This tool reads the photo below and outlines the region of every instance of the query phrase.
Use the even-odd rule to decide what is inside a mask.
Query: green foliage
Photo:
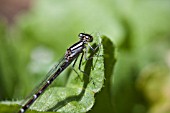
[[[83,32],[89,33],[98,32],[107,36],[114,42],[118,51],[116,55],[117,59],[113,74],[109,77],[106,73],[112,73],[106,68],[113,68],[109,65],[104,65],[106,79],[102,91],[96,94],[95,97],[94,105],[89,112],[99,112],[105,109],[114,113],[163,113],[170,112],[169,110],[170,100],[169,89],[170,52],[170,21],[170,0],[110,0],[105,1],[101,0],[76,0],[72,1],[56,0],[37,0],[32,2],[30,9],[24,12],[18,13],[13,24],[7,24],[4,17],[0,16],[0,96],[0,100],[4,101],[9,100],[22,100],[40,83],[52,65],[56,64],[54,62],[61,58],[67,48],[78,40],[77,35],[78,33]],[[80,78],[74,73],[67,69],[57,78],[54,89],[63,90],[69,95],[65,90],[66,88],[72,91],[71,87],[76,85],[80,88],[82,88],[84,82],[80,82],[80,79],[84,79],[84,75],[80,74]],[[110,83],[111,93],[104,93],[108,87],[106,85]],[[90,66],[90,62],[84,64],[83,70]],[[105,60],[110,64],[114,63],[114,59],[109,61]],[[114,52],[108,47],[106,50]],[[56,92],[49,89],[47,90],[51,92]],[[88,86],[90,80],[85,84]],[[15,9],[19,9],[17,4]],[[101,104],[104,104],[108,106],[102,106]],[[19,109],[17,105],[15,109]],[[7,110],[10,105],[7,105]],[[111,79],[109,82],[107,78]],[[74,94],[78,95],[80,92]],[[95,80],[90,77],[89,79]],[[6,13],[9,10],[5,10]]]
[[[104,51],[104,71],[105,79],[106,79],[104,84],[104,88],[102,90],[99,94],[96,94],[96,102],[94,106],[90,112],[91,113],[98,113],[100,111],[102,113],[106,112],[109,113],[115,113],[115,109],[113,104],[111,100],[112,96],[111,98],[111,83],[113,70],[116,62],[115,56],[115,52],[112,52],[116,50],[115,49],[114,44],[111,42],[112,41],[105,36],[102,37],[103,40],[102,40]]]

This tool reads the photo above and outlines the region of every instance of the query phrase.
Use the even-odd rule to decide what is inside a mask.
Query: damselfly
[[[81,56],[79,65],[79,69],[82,73],[83,71],[80,69],[81,65],[81,64],[84,54],[86,59],[87,57],[86,58],[87,49],[87,45],[89,46],[91,50],[95,51],[99,46],[99,45],[95,48],[94,48],[88,43],[93,41],[93,36],[91,36],[90,34],[82,33],[81,33],[77,36],[79,36],[80,40],[76,43],[72,45],[72,46],[68,48],[64,56],[64,57],[60,63],[59,61],[59,64],[54,67],[47,75],[47,79],[43,82],[41,86],[34,94],[21,108],[18,113],[24,113],[39,97],[47,88],[55,79],[58,75],[59,76],[62,71],[64,71],[74,60],[73,66],[74,66],[77,60],[78,56],[80,56],[81,53]]]

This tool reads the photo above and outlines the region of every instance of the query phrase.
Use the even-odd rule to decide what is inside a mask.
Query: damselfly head
[[[80,33],[79,36],[80,40],[86,42],[92,42],[93,40],[93,36],[92,36],[89,34],[84,33]]]

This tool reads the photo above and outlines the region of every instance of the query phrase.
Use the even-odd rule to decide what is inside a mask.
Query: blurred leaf
[[[17,105],[12,104],[12,102],[6,103],[8,102],[3,102],[5,103],[1,102],[0,105],[0,113],[11,113],[15,112],[16,109],[17,111],[16,107],[17,109]]]

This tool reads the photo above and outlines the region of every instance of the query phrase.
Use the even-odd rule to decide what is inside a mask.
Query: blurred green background
[[[117,61],[111,81],[111,92],[113,106],[115,113],[170,113],[170,0],[92,0],[66,0],[2,0],[0,2],[0,100],[20,100],[27,96],[31,91],[42,79],[51,66],[63,56],[67,48],[78,40],[78,35],[80,32],[93,33],[99,33],[107,36],[115,43],[117,50],[116,55]],[[63,79],[61,75],[57,80],[58,85],[63,85]]]

